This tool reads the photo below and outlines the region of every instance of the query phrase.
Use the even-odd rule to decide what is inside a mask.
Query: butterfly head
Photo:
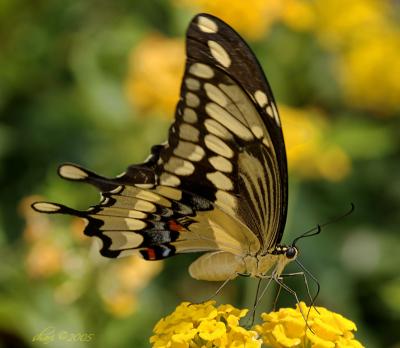
[[[288,259],[293,260],[297,257],[298,253],[298,250],[296,246],[290,246],[286,248],[285,255]]]
[[[297,247],[292,244],[293,245],[288,246],[284,246],[278,245],[275,249],[273,253],[272,254],[285,256],[285,258],[289,261],[287,262],[295,260],[298,255],[299,251],[298,251]]]

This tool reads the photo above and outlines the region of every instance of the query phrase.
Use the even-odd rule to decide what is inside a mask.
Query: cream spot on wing
[[[125,222],[128,228],[128,229],[133,230],[140,230],[146,227],[146,223],[144,221],[132,218],[124,218]]]
[[[117,194],[124,190],[124,186],[120,185],[121,186],[117,186],[115,189],[108,191],[113,194]]]
[[[235,196],[222,190],[218,190],[215,195],[216,197],[216,203],[222,207],[223,208],[225,208],[230,211],[235,211],[235,210],[237,206],[237,200]]]
[[[215,119],[217,121],[224,125],[230,130],[237,136],[245,140],[252,140],[253,136],[249,129],[224,109],[218,105],[214,103],[208,103],[205,108],[208,115]]]
[[[176,157],[172,156],[166,164],[164,168],[168,171],[175,174],[183,176],[192,175],[195,169],[194,165],[190,162]]]
[[[253,134],[254,134],[256,138],[260,139],[262,138],[264,134],[262,129],[261,127],[257,125],[253,125],[252,127],[251,125],[251,130]]]
[[[135,248],[139,246],[143,241],[144,239],[141,235],[137,233],[121,231],[115,232],[110,232],[106,231],[102,233],[113,241],[110,247],[110,250],[117,250],[122,249]]]
[[[231,85],[227,85],[220,83],[218,86],[229,98],[232,102],[227,108],[234,104],[236,108],[232,108],[230,111],[233,115],[245,125],[250,124],[254,124],[258,121],[260,116],[253,103],[249,98],[249,97],[239,86],[235,84]]]
[[[144,213],[139,211],[133,210],[129,210],[128,215],[128,217],[132,218],[141,219],[145,219],[147,216],[148,215]]]
[[[88,174],[81,169],[72,165],[62,165],[59,169],[59,173],[61,177],[73,180],[79,180],[84,179],[88,177]]]
[[[275,119],[278,126],[280,127],[280,124],[279,115],[276,107],[275,104],[272,104],[273,115]]]
[[[159,186],[156,188],[156,192],[161,195],[171,199],[179,201],[182,197],[182,191],[181,191],[177,189],[166,186]]]
[[[56,212],[60,210],[61,208],[58,206],[54,204],[45,202],[37,202],[33,204],[34,209],[35,209],[38,211],[46,213]]]
[[[180,185],[180,178],[172,174],[166,173],[162,173],[160,177],[160,184],[162,185],[175,187]]]
[[[174,154],[180,157],[189,159],[191,161],[199,161],[205,156],[205,152],[203,148],[195,144],[191,143],[192,142],[179,141],[178,145],[177,146],[174,150]]]
[[[194,91],[199,90],[200,86],[200,82],[198,80],[191,78],[186,78],[185,82],[186,86],[189,90],[193,90]]]
[[[200,100],[198,96],[193,93],[189,92],[186,95],[186,104],[191,107],[196,107],[200,104]]]
[[[254,95],[255,98],[258,104],[262,107],[263,107],[268,103],[268,99],[266,94],[262,91],[261,90],[257,90]]]
[[[224,93],[218,88],[210,83],[206,83],[204,86],[207,96],[213,101],[222,106],[225,106],[227,103],[227,99]]]
[[[179,129],[179,134],[182,139],[187,140],[194,142],[198,142],[199,140],[199,130],[194,127],[191,125],[184,123],[182,123]]]
[[[185,108],[184,111],[183,115],[183,119],[184,121],[189,123],[193,123],[197,122],[197,115],[195,111],[193,109],[189,108]]]
[[[262,142],[265,146],[270,147],[271,145],[269,141],[265,136],[262,141]]]
[[[154,212],[156,211],[156,207],[153,203],[146,201],[142,200],[138,200],[133,203],[132,208],[136,210],[147,212]]]
[[[225,158],[221,156],[213,156],[208,159],[211,164],[215,169],[220,171],[229,173],[232,172],[233,168],[232,163],[228,160]]]
[[[269,104],[266,108],[266,111],[268,115],[272,118],[274,118],[274,116],[272,108]]]
[[[234,153],[230,147],[224,142],[219,138],[214,135],[210,134],[209,134],[205,136],[204,140],[207,147],[208,148],[212,151],[220,155],[228,158],[232,158],[234,154]]]
[[[232,190],[233,188],[233,184],[232,182],[227,176],[220,172],[214,172],[212,173],[207,173],[206,175],[207,179],[213,183],[218,189],[223,190]]]
[[[208,44],[209,48],[212,55],[221,65],[227,68],[231,65],[231,60],[228,53],[227,52],[220,44],[215,41],[209,39]]]
[[[200,16],[199,18],[198,16],[198,21],[197,23],[198,27],[202,32],[209,33],[215,33],[219,30],[218,29],[217,23],[210,19],[202,16]]]
[[[154,185],[155,184],[147,183],[144,183],[140,184],[135,184],[134,186],[138,188],[145,189],[149,189],[153,187]]]
[[[171,202],[163,197],[153,192],[141,190],[137,192],[133,194],[131,194],[138,198],[152,202],[168,207],[172,206],[171,205]]]
[[[189,71],[191,74],[201,78],[208,79],[212,78],[214,75],[214,73],[211,67],[205,64],[201,63],[194,63],[189,69]]]
[[[117,255],[118,260],[119,258],[123,258],[134,255],[143,259],[143,255],[140,253],[138,249],[128,249],[120,251],[118,257]]]
[[[115,207],[102,207],[102,209],[96,214],[101,215],[110,216],[129,217],[142,219],[146,218],[147,215],[145,213],[134,210],[128,210]],[[94,211],[93,207],[88,210],[90,211]],[[132,212],[132,216],[129,215],[130,212]]]
[[[212,119],[206,119],[204,124],[206,128],[210,133],[215,135],[223,139],[230,140],[228,139],[233,139],[232,134],[223,126],[218,122]]]

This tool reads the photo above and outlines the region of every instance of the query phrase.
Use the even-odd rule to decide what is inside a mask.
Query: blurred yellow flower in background
[[[310,1],[311,0],[283,0],[279,19],[285,24],[292,29],[298,31],[304,31],[314,29],[316,24],[317,16],[315,9]]]
[[[331,140],[329,140],[329,121],[319,113],[314,110],[308,110],[292,108],[281,104],[279,108],[282,121],[287,153],[289,169],[293,171],[298,177],[311,179],[322,178],[332,181],[337,181],[343,179],[350,173],[351,167],[351,161],[346,152]]]
[[[98,290],[107,311],[117,317],[126,317],[130,315],[135,311],[137,304],[137,296],[139,291],[146,287],[153,278],[162,270],[163,261],[155,261],[149,262],[137,256],[130,256],[122,259],[112,260],[108,265],[101,273],[98,280]]]
[[[184,42],[180,39],[173,39],[165,37],[160,34],[152,34],[142,40],[131,52],[129,60],[129,70],[125,85],[126,96],[133,106],[140,113],[153,113],[161,115],[167,118],[172,118],[174,114],[175,109],[179,96],[180,84],[184,69],[185,56],[184,51]]]
[[[387,26],[390,10],[390,2],[386,0],[355,0],[351,1],[341,0],[332,0],[326,1],[312,0],[309,5],[315,12],[315,32],[321,43],[330,50],[342,49],[348,47],[359,44],[362,39],[378,34],[381,28]]]
[[[325,49],[333,54],[335,63],[334,68],[339,71],[337,78],[343,89],[343,95],[348,105],[374,111],[378,115],[387,114],[393,111],[399,110],[400,90],[400,30],[399,22],[393,14],[396,10],[394,2],[383,0],[356,0],[352,1],[340,0],[321,1],[317,0],[308,1],[294,0],[285,0],[282,15],[282,21],[294,30],[311,30]]]
[[[288,347],[299,348],[307,347],[314,348],[333,348],[337,347],[362,348],[362,344],[354,338],[354,333],[357,329],[355,324],[341,315],[330,311],[323,307],[309,308],[302,301],[295,309],[289,308],[282,308],[275,312],[263,313],[261,316],[264,322],[260,325],[256,325],[255,329],[262,337],[264,344],[268,346],[280,348]],[[307,316],[307,325],[303,316]]]
[[[282,4],[281,0],[251,0],[247,1],[237,0],[221,0],[217,1],[209,0],[175,0],[175,3],[181,6],[189,7],[198,12],[206,12],[216,16],[225,21],[248,39],[260,39],[267,33],[272,25],[276,20],[281,12],[281,8]]]
[[[356,45],[345,51],[338,60],[338,67],[346,99],[348,104],[374,111],[376,115],[385,115],[394,110],[400,110],[400,30],[397,32],[387,32],[380,35],[374,35],[363,41],[361,45]]]
[[[371,110],[380,115],[399,109],[400,91],[400,36],[400,26],[392,14],[395,10],[395,4],[384,0],[357,0],[349,2],[344,0],[332,0],[327,2],[314,1],[316,13],[318,20],[315,33],[326,48],[337,55],[336,63],[339,79],[344,91],[344,97],[349,105]]]
[[[26,260],[25,262],[28,275],[33,278],[46,278],[56,274],[61,270],[63,252],[62,248],[50,239],[43,239],[33,244],[30,249],[26,256]]]

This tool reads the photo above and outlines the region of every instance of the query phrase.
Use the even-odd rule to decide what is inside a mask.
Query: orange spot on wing
[[[179,232],[185,229],[184,228],[184,227],[178,223],[174,220],[170,220],[169,222],[168,220],[168,225],[170,230]]]
[[[147,249],[148,259],[153,260],[157,259],[156,258],[156,254],[154,249],[150,248]]]

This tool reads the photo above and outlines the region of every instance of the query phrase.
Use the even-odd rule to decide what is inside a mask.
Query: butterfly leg
[[[252,318],[251,325],[248,326],[252,326],[254,322],[255,319],[256,309],[262,298],[266,292],[269,287],[269,286],[274,278],[271,276],[260,276],[257,288],[255,301],[253,307],[252,311],[248,314],[252,314]],[[261,285],[261,283],[263,279],[269,279],[263,290],[261,292],[260,296],[258,296],[259,292],[259,289]]]
[[[307,319],[308,319],[311,308],[314,307],[318,314],[319,313],[317,308],[314,305],[316,299],[319,293],[319,283],[314,279],[317,283],[318,287],[316,295],[313,297],[312,297],[309,286],[308,280],[306,276],[305,272],[295,272],[297,273],[292,273],[281,275],[282,276],[291,276],[302,275],[304,280],[304,282],[307,292],[310,301],[310,305],[309,308],[307,315]]]
[[[305,322],[308,329],[314,334],[316,334],[314,332],[308,324],[308,320],[307,322],[309,312],[308,312],[306,317],[300,305],[300,302],[296,292],[284,283],[283,282],[281,278],[275,276],[273,279],[285,290],[292,295],[293,295],[296,300],[296,302],[298,306],[302,316]]]
[[[293,272],[295,273],[291,273],[281,274],[278,278],[282,280],[284,277],[301,276],[302,276],[304,280],[304,281],[308,296],[310,300],[310,301],[312,307],[315,300],[311,295],[308,281],[306,276],[304,272]],[[279,286],[277,294],[275,298],[273,309],[275,310],[278,299],[280,294],[281,288],[281,286]]]
[[[212,295],[201,302],[202,303],[207,302],[215,298],[227,284],[230,280],[234,279],[235,277],[231,278],[229,278],[224,281],[218,288],[213,295]]]
[[[261,278],[260,276],[260,281],[258,284],[256,296],[255,301],[252,312],[253,319],[252,324],[254,321],[256,309],[256,308],[267,290],[272,280],[272,279],[276,279],[274,275],[270,275],[268,276],[264,276]],[[269,279],[268,283],[267,284],[261,293],[261,294],[258,298],[257,296],[259,292],[259,288],[261,283],[261,279]],[[283,280],[283,277],[290,276],[303,275],[305,278],[304,272],[297,272],[295,273],[281,274],[277,279]],[[275,312],[277,302],[282,288],[278,282],[279,288],[277,294],[274,301],[273,309]],[[308,284],[306,281],[307,287],[308,290]]]
[[[258,296],[262,280],[262,278],[259,278],[259,280],[257,286],[256,294],[254,304],[253,303],[252,316],[251,325],[249,326],[253,326],[255,319],[256,312],[256,308],[258,303]]]
[[[276,311],[277,301],[278,303],[278,298],[279,298],[282,287],[280,286],[279,285],[278,290],[275,297],[273,307],[273,311]]]

